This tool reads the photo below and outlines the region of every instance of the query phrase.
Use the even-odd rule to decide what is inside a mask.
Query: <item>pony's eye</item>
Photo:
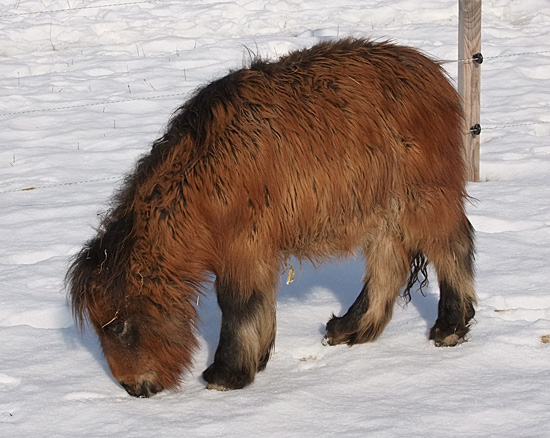
[[[111,333],[117,336],[119,336],[123,334],[126,328],[126,324],[123,320],[119,322],[115,322],[107,326],[106,329]]]
[[[135,325],[127,320],[121,320],[116,318],[111,322],[103,327],[104,333],[113,340],[120,342],[127,347],[131,347],[137,344],[139,339],[139,334],[137,330]]]

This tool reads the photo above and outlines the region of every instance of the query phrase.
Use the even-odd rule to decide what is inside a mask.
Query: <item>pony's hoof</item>
[[[214,362],[203,372],[202,377],[207,383],[207,389],[213,389],[221,391],[225,391],[235,389],[240,389],[252,383],[254,375],[244,371],[236,372],[227,367]]]
[[[430,340],[434,341],[435,346],[442,347],[452,347],[465,342],[465,337],[468,331],[468,326],[460,329],[444,329],[434,326],[430,333]]]
[[[450,347],[455,346],[464,341],[465,340],[461,339],[457,334],[452,334],[442,339],[434,339],[434,344],[439,347]]]
[[[209,383],[206,385],[206,389],[211,390],[223,391],[227,391],[231,388],[226,388],[225,386],[214,383]]]

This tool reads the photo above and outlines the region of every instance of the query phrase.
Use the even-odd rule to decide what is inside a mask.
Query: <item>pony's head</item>
[[[113,376],[133,397],[148,397],[164,389],[178,387],[182,371],[191,367],[193,350],[197,347],[195,332],[197,313],[189,294],[182,293],[181,287],[192,287],[183,281],[169,280],[161,276],[155,277],[143,267],[145,274],[133,265],[131,254],[134,243],[128,239],[121,242],[116,237],[117,231],[115,226],[88,242],[74,260],[67,274],[67,283],[74,316],[81,328],[88,322],[96,332]],[[118,245],[112,244],[118,240]]]

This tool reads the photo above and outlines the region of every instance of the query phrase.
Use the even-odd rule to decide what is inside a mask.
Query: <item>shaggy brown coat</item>
[[[175,114],[166,131],[128,177],[94,239],[88,242],[72,264],[67,277],[75,316],[81,323],[87,318],[97,332],[113,375],[132,395],[147,396],[178,384],[182,371],[191,367],[192,352],[197,346],[195,331],[197,319],[196,304],[201,284],[214,278],[222,319],[220,341],[213,364],[202,374],[212,389],[243,388],[266,365],[275,337],[276,290],[280,273],[289,256],[317,261],[361,251],[368,262],[363,290],[346,315],[328,321],[326,341],[330,344],[367,342],[376,338],[390,319],[394,303],[405,284],[407,292],[428,259],[436,267],[441,293],[438,319],[429,336],[438,345],[456,345],[467,332],[476,299],[473,284],[473,231],[464,213],[465,175],[461,147],[462,115],[460,99],[439,65],[411,48],[385,43],[347,39],[335,42],[323,42],[310,49],[293,52],[276,62],[257,61],[203,87]]]

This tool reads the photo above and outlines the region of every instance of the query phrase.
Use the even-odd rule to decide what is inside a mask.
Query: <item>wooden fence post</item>
[[[463,99],[466,126],[463,135],[464,156],[466,161],[468,181],[479,182],[480,130],[480,78],[482,57],[481,52],[481,0],[459,0],[458,59],[467,61],[459,61],[458,78],[458,89]]]

